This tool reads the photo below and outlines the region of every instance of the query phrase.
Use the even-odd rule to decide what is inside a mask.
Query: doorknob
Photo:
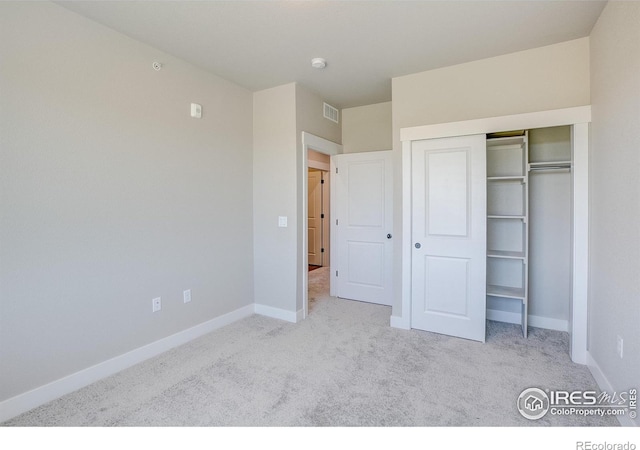
[[[391,234],[387,234],[387,239],[391,239],[392,237],[392,235]]]
[[[415,248],[417,249],[421,248],[421,244],[419,243],[415,243]]]

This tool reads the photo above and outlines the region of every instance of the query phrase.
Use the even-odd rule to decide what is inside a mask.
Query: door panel
[[[351,241],[347,243],[348,247],[348,270],[346,274],[349,283],[354,285],[369,286],[384,289],[384,244],[377,242],[357,242]]]
[[[393,218],[392,199],[392,160],[390,151],[338,155],[334,157],[334,163],[337,169],[333,186],[336,191],[337,235],[336,246],[337,263],[336,268],[336,293],[338,297],[387,305],[391,305],[392,295],[392,222]]]
[[[485,341],[486,295],[486,139],[484,135],[417,141],[412,143],[412,302],[411,327],[481,341]]]
[[[348,202],[348,227],[370,227],[377,228],[384,227],[385,199],[384,195],[385,183],[385,160],[375,160],[373,161],[351,161],[347,163],[348,189],[347,188]]]
[[[427,309],[423,312],[437,313],[445,315],[463,316],[467,316],[469,304],[469,297],[467,288],[469,283],[469,259],[461,258],[451,258],[426,256],[424,281],[426,294],[430,301],[424,305]]]
[[[427,154],[425,160],[428,184],[426,185],[427,191],[425,195],[428,210],[427,217],[427,227],[429,235],[453,236],[466,236],[468,232],[468,186],[467,181],[469,176],[468,155],[465,149],[445,151],[447,152],[431,152]]]

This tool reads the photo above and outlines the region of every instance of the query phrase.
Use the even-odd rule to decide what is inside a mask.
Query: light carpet
[[[551,426],[617,426],[617,420],[611,417],[547,416],[534,422],[523,418],[516,409],[517,396],[527,387],[574,390],[596,389],[596,383],[586,367],[572,363],[568,356],[568,333],[531,328],[528,340],[522,338],[518,326],[488,321],[487,340],[484,344],[416,330],[405,331],[389,327],[390,307],[332,298],[327,295],[328,267],[310,272],[310,315],[305,321],[293,324],[256,315],[244,319],[5,422],[2,426]]]

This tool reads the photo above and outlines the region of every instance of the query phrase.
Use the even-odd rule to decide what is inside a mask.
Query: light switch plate
[[[199,104],[195,103],[191,103],[191,117],[196,118],[201,118],[202,116],[202,106]]]
[[[287,227],[287,216],[279,216],[278,219],[278,226],[281,227]]]

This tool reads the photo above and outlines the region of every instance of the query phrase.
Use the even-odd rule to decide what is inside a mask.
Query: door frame
[[[401,251],[400,260],[402,276],[400,282],[401,301],[399,315],[394,310],[390,322],[391,327],[407,329],[411,328],[411,146],[411,141],[523,129],[542,128],[570,125],[573,163],[572,172],[572,298],[570,306],[569,326],[571,359],[576,363],[587,364],[588,336],[588,266],[589,244],[588,238],[589,200],[588,180],[589,164],[589,127],[591,120],[591,105],[577,107],[463,121],[403,128],[399,131],[402,144],[402,192]]]
[[[331,156],[342,153],[342,145],[333,142],[307,132],[302,131],[300,161],[302,162],[299,175],[302,182],[302,203],[301,208],[298,212],[298,223],[302,223],[301,236],[301,242],[299,239],[298,262],[299,260],[298,273],[298,281],[302,287],[303,320],[308,316],[308,219],[307,215],[308,201],[308,179],[307,177],[309,165],[307,151],[311,150]],[[335,235],[333,222],[330,227],[330,249],[335,248],[334,243]],[[330,189],[330,214],[333,218],[334,198],[335,189]],[[334,251],[330,251],[330,259],[329,266],[333,266]],[[334,290],[334,284],[333,277],[330,277],[330,289],[332,294]],[[332,157],[330,163],[330,173],[335,171]]]

